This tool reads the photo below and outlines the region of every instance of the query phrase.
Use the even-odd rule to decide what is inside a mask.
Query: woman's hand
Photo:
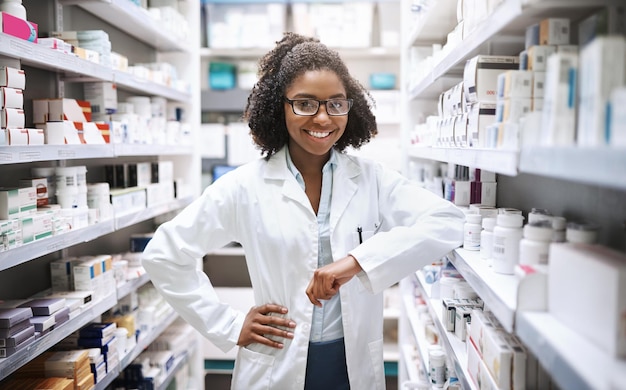
[[[317,269],[314,273],[314,275],[307,288],[306,293],[310,301],[315,305],[321,307],[322,305],[321,300],[327,300],[336,295],[339,290],[340,286],[346,283],[355,275],[363,269],[361,267],[353,256],[349,256]]]
[[[282,338],[293,339],[294,335],[290,330],[296,327],[296,323],[288,318],[284,318],[288,311],[286,307],[274,304],[266,304],[261,306],[251,308],[246,317],[238,340],[237,345],[242,346],[246,346],[253,343],[257,343],[269,346],[275,348],[283,348],[283,343],[274,340],[268,337],[275,336]],[[282,327],[282,329],[277,328]]]

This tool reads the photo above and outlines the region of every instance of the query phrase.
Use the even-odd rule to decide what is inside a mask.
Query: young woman
[[[401,175],[374,162],[345,154],[346,147],[360,147],[378,132],[368,93],[351,75],[339,55],[315,39],[288,33],[259,63],[259,79],[248,100],[244,118],[248,121],[252,137],[265,157],[235,169],[209,186],[201,196],[172,220],[160,226],[144,252],[143,263],[154,284],[178,313],[213,343],[225,351],[239,345],[232,382],[233,389],[384,389],[382,291],[425,265],[433,262],[461,244],[464,214],[452,204],[411,183]],[[235,240],[244,248],[256,305],[245,314],[219,301],[207,276],[195,266],[204,255]]]

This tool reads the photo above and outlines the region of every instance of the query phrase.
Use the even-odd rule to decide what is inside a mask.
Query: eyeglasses
[[[340,98],[324,100],[310,99],[289,99],[285,97],[285,101],[291,105],[294,114],[302,116],[313,116],[317,114],[321,103],[325,105],[327,115],[332,116],[340,116],[347,115],[352,106],[353,100],[351,99],[340,99]]]

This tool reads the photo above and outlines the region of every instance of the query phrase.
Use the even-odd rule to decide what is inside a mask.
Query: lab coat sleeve
[[[394,171],[386,170],[379,166],[377,175],[378,185],[378,206],[382,222],[380,231],[350,252],[357,260],[364,271],[358,274],[359,279],[367,289],[374,293],[378,293],[426,265],[438,260],[450,251],[462,245],[464,213],[450,202],[416,185]]]
[[[234,240],[236,207],[234,190],[229,185],[226,175],[214,184],[206,189],[202,195],[174,218],[159,227],[145,249],[142,258],[142,263],[155,287],[159,292],[185,320],[222,350],[227,351],[236,345],[242,328],[245,315],[220,301],[208,278],[199,265],[203,256],[211,250],[217,249]]]

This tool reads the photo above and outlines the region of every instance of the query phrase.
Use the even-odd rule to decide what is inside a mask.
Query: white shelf
[[[477,390],[473,382],[467,369],[467,355],[466,344],[452,333],[447,331],[443,324],[442,315],[442,303],[440,299],[431,299],[425,291],[429,291],[430,286],[426,284],[422,274],[417,272],[416,276],[420,286],[423,290],[428,307],[436,327],[438,329],[442,345],[448,354],[453,353],[452,359],[457,376],[462,388],[468,390]]]
[[[418,85],[411,89],[411,99],[422,98],[426,95],[432,95],[432,84],[443,76],[453,74],[460,75],[466,60],[476,55],[492,52],[494,46],[498,46],[497,55],[518,55],[523,48],[525,28],[547,17],[553,16],[564,17],[576,20],[588,10],[609,4],[617,4],[617,0],[596,0],[592,6],[589,1],[579,0],[574,1],[564,0],[505,0],[456,47],[448,49],[440,60]],[[441,43],[439,34],[434,34],[435,41],[430,43]],[[421,37],[420,33],[415,33],[415,39]],[[444,12],[437,7],[434,12]],[[424,41],[428,41],[425,34]]]
[[[416,342],[418,352],[421,358],[420,363],[422,372],[428,373],[428,367],[425,365],[428,360],[428,344],[423,331],[418,331],[424,328],[423,324],[419,320],[417,311],[413,300],[414,296],[412,291],[406,291],[410,288],[402,287],[402,300],[409,325],[412,331],[412,333]],[[420,377],[419,372],[415,375],[410,373],[411,380],[416,380]],[[413,282],[407,279],[403,279],[401,282],[402,286]]]
[[[183,208],[192,202],[193,198],[191,197],[181,199],[177,199],[171,202],[165,203],[147,208],[143,209],[143,210],[119,217],[115,217],[115,229],[119,230],[153,218],[160,215]]]
[[[39,161],[50,161],[80,159],[94,159],[111,158],[123,156],[145,156],[168,155],[180,155],[191,154],[193,150],[192,145],[123,144],[112,144],[90,145],[86,144],[74,145],[66,145],[36,145],[14,146],[0,146],[0,165],[20,163],[27,163]]]
[[[120,365],[121,369],[126,367],[142,352],[168,327],[179,317],[172,309],[169,315],[149,332],[145,333],[139,335],[136,346],[124,356],[120,358]]]
[[[193,201],[192,197],[182,198],[171,202],[147,208],[138,212],[109,220],[54,236],[35,241],[7,251],[0,252],[0,271],[4,270],[42,256],[82,243],[87,242],[140,222],[150,219],[163,214],[183,208]]]
[[[125,156],[147,156],[180,155],[191,154],[193,150],[193,145],[165,145],[143,144],[113,144],[114,154],[116,157]]]
[[[598,389],[621,388],[626,370],[626,360],[619,360],[611,357],[584,337],[565,326],[548,313],[534,312],[525,312],[518,315],[517,333],[521,340],[533,353],[560,388],[565,389]]]
[[[44,46],[8,35],[0,32],[0,54],[20,60],[22,64],[42,69],[61,72],[64,80],[74,82],[105,81],[115,82],[119,88],[133,92],[159,96],[172,100],[182,102],[187,102],[192,98],[190,93],[177,90],[163,85],[139,78],[127,72],[116,71],[109,67],[68,54],[48,48]]]
[[[67,5],[76,5],[96,16],[106,21],[127,34],[153,47],[158,51],[164,52],[171,51],[189,51],[190,49],[186,43],[167,30],[165,30],[149,15],[148,11],[129,0],[90,0],[86,1],[72,0],[61,0],[61,3]]]
[[[25,244],[19,247],[2,252],[0,252],[0,272],[14,266],[27,262],[35,258],[42,256],[82,243],[87,242],[111,233],[114,231],[114,224],[112,219],[82,228],[73,230],[62,234],[45,238]]]
[[[457,270],[462,274],[464,278],[482,299],[486,308],[492,311],[503,327],[510,333],[514,331],[517,303],[518,287],[519,283],[517,279],[514,275],[497,274],[492,268],[487,265],[486,261],[480,258],[478,251],[470,251],[459,248],[452,252],[448,257]]]
[[[519,152],[515,151],[492,149],[466,148],[450,148],[413,146],[408,149],[408,155],[413,158],[433,160],[463,165],[512,176],[518,175],[518,168]]]
[[[519,171],[544,176],[620,189],[626,189],[626,149],[563,147],[559,148],[533,147],[522,149],[520,154]]]
[[[50,49],[41,45],[2,33],[0,33],[0,54],[6,56],[13,58],[20,59],[22,64],[32,66],[37,68],[60,71],[67,76],[76,77],[83,77],[88,81],[89,79],[102,80],[113,80],[113,74],[112,69],[90,61],[79,58],[75,56]]]
[[[407,41],[409,46],[420,46],[434,44],[434,43],[443,44],[446,39],[448,34],[453,30],[457,23],[456,18],[457,0],[440,0],[430,3],[430,8],[424,12],[411,31]]]
[[[115,70],[113,76],[113,82],[115,82],[118,88],[145,95],[154,95],[166,98],[170,100],[181,102],[188,102],[191,98],[191,94],[188,92],[180,91],[174,88],[169,87],[163,84],[155,83],[145,79],[140,78],[130,73]]]
[[[147,273],[143,273],[142,275],[134,279],[127,280],[124,284],[117,286],[117,299],[119,300],[126,296],[130,293],[136,290],[148,282],[150,279]]]
[[[50,161],[76,159],[109,158],[114,157],[114,149],[109,145],[89,145],[83,144],[81,145],[49,145],[11,146],[0,146],[0,165],[6,164],[27,163],[38,161]]]
[[[53,346],[103,313],[112,307],[117,303],[116,294],[113,293],[102,299],[83,311],[75,318],[62,324],[51,332],[42,337],[23,349],[8,357],[0,360],[0,380],[5,378],[15,371]]]

